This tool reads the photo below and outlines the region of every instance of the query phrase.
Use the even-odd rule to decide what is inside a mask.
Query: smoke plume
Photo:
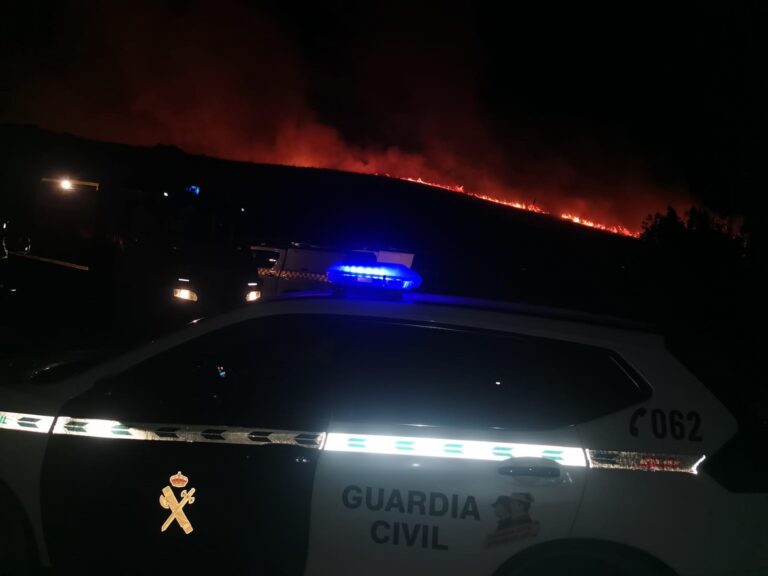
[[[440,27],[429,26],[432,7],[389,9],[389,3],[338,20],[331,17],[314,24],[315,14],[293,15],[274,7],[256,7],[239,2],[185,3],[138,0],[128,3],[58,3],[42,23],[36,10],[25,8],[15,25],[29,38],[25,43],[9,47],[13,57],[9,85],[0,110],[0,121],[27,122],[96,139],[139,145],[171,144],[190,152],[230,159],[329,168],[417,179],[463,188],[466,192],[536,207],[558,216],[567,213],[636,231],[646,214],[686,200],[680,188],[660,183],[649,166],[614,142],[591,137],[587,129],[547,128],[525,120],[506,122],[500,129],[494,110],[486,105],[478,64],[484,57],[470,34],[472,11],[459,3],[440,3]],[[516,76],[513,69],[492,73]]]

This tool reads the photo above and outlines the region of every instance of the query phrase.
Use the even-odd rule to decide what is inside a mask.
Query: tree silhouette
[[[763,384],[760,339],[754,337],[764,329],[761,323],[766,309],[760,261],[751,251],[750,236],[741,229],[737,231],[733,223],[716,215],[704,208],[692,207],[681,216],[671,207],[666,213],[649,216],[644,223],[641,239],[647,249],[644,288],[651,294],[647,304],[665,329],[668,347],[680,357],[735,413],[744,427],[761,429],[768,421],[768,388]]]

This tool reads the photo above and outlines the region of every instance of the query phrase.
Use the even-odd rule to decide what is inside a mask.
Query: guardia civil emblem
[[[177,522],[185,534],[189,534],[193,531],[193,527],[190,522],[184,510],[185,506],[192,505],[195,501],[195,488],[185,489],[190,479],[179,471],[169,478],[170,486],[163,487],[159,500],[160,505],[165,509],[170,510],[170,515],[161,527],[161,532],[165,532],[174,522]],[[173,488],[181,489],[179,494],[180,499],[177,498]]]

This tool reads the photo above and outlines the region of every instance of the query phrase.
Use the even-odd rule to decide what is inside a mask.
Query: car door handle
[[[506,464],[498,469],[498,473],[502,475],[519,478],[533,478],[552,479],[559,478],[561,474],[560,467],[553,461],[546,460],[540,463],[528,460],[523,462],[515,462]]]

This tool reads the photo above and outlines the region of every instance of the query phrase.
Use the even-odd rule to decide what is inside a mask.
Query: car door
[[[764,538],[768,524],[764,512],[766,500],[763,494],[731,494],[716,482],[709,468],[723,446],[737,432],[737,423],[724,405],[683,365],[667,351],[661,337],[648,337],[641,347],[632,341],[617,340],[616,347],[653,387],[653,393],[642,402],[581,424],[579,428],[591,465],[589,485],[574,530],[579,537],[606,540],[638,548],[672,566],[681,573],[745,572],[768,562]],[[753,452],[744,450],[726,466],[732,472],[738,469],[737,460],[751,461]],[[713,543],[702,550],[702,542]]]
[[[569,537],[585,485],[587,462],[574,424],[598,411],[611,410],[636,398],[637,389],[606,350],[569,342],[449,326],[348,319],[331,331],[346,359],[333,375],[338,387],[331,426],[317,474],[312,516],[312,544],[307,573],[312,574],[365,574],[491,574],[503,563],[528,547]],[[598,402],[586,389],[604,394]]]
[[[46,453],[42,481],[42,506],[46,538],[53,566],[65,572],[140,573],[240,573],[301,574],[306,556],[312,483],[327,419],[322,390],[309,388],[290,344],[291,335],[283,330],[279,318],[267,317],[216,330],[158,354],[96,383],[92,389],[70,400],[61,409]]]

